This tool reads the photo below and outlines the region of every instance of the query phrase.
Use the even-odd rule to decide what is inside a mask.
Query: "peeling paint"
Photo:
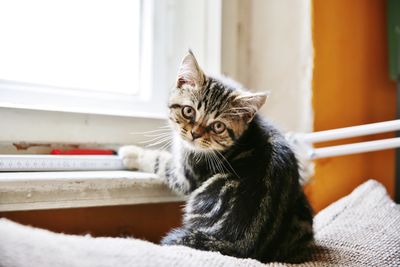
[[[73,149],[108,149],[117,150],[119,146],[114,144],[108,144],[86,143],[79,144],[75,143],[74,144],[64,143],[45,143],[29,142],[1,143],[0,141],[0,154],[48,154],[55,149],[63,151]]]
[[[31,143],[22,142],[18,143],[13,143],[12,145],[18,150],[26,150],[30,148],[31,147],[49,147],[52,145],[50,144],[45,144]]]

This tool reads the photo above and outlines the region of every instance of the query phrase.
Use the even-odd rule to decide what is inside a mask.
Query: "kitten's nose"
[[[194,140],[202,136],[202,134],[198,132],[192,131],[191,130],[191,134],[193,139]]]
[[[194,127],[191,132],[191,133],[193,140],[194,140],[202,136],[204,132],[204,129],[201,127]]]

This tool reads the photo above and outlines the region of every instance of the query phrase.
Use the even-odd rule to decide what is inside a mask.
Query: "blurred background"
[[[144,137],[128,134],[133,131],[146,131],[162,125],[165,120],[165,105],[169,89],[173,86],[180,61],[188,48],[192,49],[206,73],[227,75],[237,80],[253,91],[271,91],[271,96],[261,112],[286,132],[312,132],[396,119],[396,83],[389,70],[389,16],[399,18],[397,1],[375,0],[179,0],[58,1],[42,0],[34,1],[12,0],[0,2],[0,154],[17,154],[48,153],[51,149],[87,146],[115,147],[125,144],[138,144]],[[180,224],[182,203],[165,203],[83,208],[0,212],[0,215],[24,223],[68,233],[119,236],[131,235],[156,241],[172,227]],[[349,193],[358,185],[369,179],[375,179],[385,185],[393,198],[395,188],[395,150],[377,152],[316,160],[314,175],[304,189],[316,212]],[[395,134],[384,134],[321,144],[332,145],[391,137]]]

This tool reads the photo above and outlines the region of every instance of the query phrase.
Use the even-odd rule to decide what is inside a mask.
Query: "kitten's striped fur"
[[[173,129],[174,139],[172,153],[147,150],[136,147],[124,147],[119,151],[127,167],[156,173],[165,179],[172,189],[179,193],[188,195],[182,227],[172,230],[161,242],[165,245],[184,245],[203,250],[210,250],[237,257],[249,257],[264,261],[280,261],[295,262],[303,260],[313,240],[311,208],[299,184],[299,172],[296,157],[283,137],[276,129],[256,114],[259,108],[264,104],[266,97],[262,94],[252,94],[245,91],[237,84],[206,76],[200,69],[193,55],[189,53],[185,58],[180,69],[176,88],[171,94],[169,105],[170,111],[170,123]]]

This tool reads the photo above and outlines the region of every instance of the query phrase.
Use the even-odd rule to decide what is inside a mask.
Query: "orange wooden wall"
[[[395,83],[389,80],[386,32],[386,0],[313,0],[313,37],[315,57],[314,61],[313,88],[314,130],[317,131],[394,119],[395,115],[396,95]],[[320,160],[316,162],[316,171],[315,178],[306,190],[309,197],[315,209],[319,210],[334,201],[352,191],[356,186],[370,178],[376,179],[384,184],[393,196],[394,187],[394,150]],[[346,141],[359,141],[375,139],[377,135],[372,137],[351,139]],[[329,144],[338,144],[344,142],[332,142]],[[386,134],[378,137],[385,137],[392,136]]]
[[[181,224],[182,210],[182,203],[164,203],[162,204],[154,204],[132,205],[82,208],[64,209],[23,211],[7,212],[0,212],[0,216],[24,224],[42,228],[57,232],[61,232],[71,234],[90,234],[93,236],[107,236],[134,237],[148,240],[154,242],[159,242],[162,237],[173,228],[177,227]]]

